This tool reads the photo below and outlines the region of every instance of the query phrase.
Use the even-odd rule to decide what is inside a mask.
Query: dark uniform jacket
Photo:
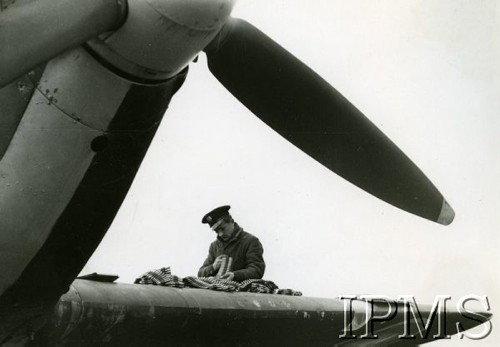
[[[258,238],[246,232],[235,223],[235,232],[231,238],[225,242],[219,238],[210,244],[208,256],[199,270],[198,277],[207,277],[216,275],[218,270],[214,270],[212,265],[216,258],[221,255],[226,255],[232,258],[232,265],[230,271],[234,272],[234,281],[241,282],[248,279],[262,279],[265,269],[265,263],[263,259],[263,248]]]

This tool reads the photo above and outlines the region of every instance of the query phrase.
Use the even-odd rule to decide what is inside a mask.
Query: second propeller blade
[[[335,89],[308,67],[260,31],[245,21],[233,18],[228,21],[220,33],[205,50],[207,54],[209,68],[218,80],[237,98],[264,122],[296,146],[334,172],[371,194],[395,206],[414,214],[445,225],[452,223],[454,212],[437,189],[408,157],[356,108]]]

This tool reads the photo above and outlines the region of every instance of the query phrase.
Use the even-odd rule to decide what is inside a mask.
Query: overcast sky
[[[451,295],[453,303],[466,294],[488,295],[493,313],[500,314],[500,287],[498,272],[500,261],[500,156],[500,101],[500,47],[498,37],[500,26],[500,8],[495,0],[313,0],[240,0],[232,15],[247,19],[285,47],[326,79],[363,112],[421,168],[455,209],[457,219],[449,226],[439,225],[401,211],[367,194],[324,168],[274,133],[228,93],[208,72],[204,55],[191,66],[187,81],[174,98],[133,185],[109,232],[83,272],[117,273],[121,282],[130,282],[147,270],[169,265],[178,276],[195,275],[215,235],[199,220],[208,210],[223,204],[231,204],[233,216],[244,229],[259,237],[264,246],[267,266],[265,278],[274,281],[281,287],[298,289],[308,296],[334,297],[343,294],[415,295],[418,303],[432,303],[436,295]],[[494,333],[487,340],[462,342],[468,346],[493,346],[498,338],[494,323]],[[433,345],[456,346],[455,339]]]

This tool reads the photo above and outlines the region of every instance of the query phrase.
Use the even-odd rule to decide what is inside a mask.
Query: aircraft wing
[[[38,331],[33,335],[34,341],[42,341],[50,345],[61,344],[100,344],[105,342],[120,345],[215,345],[289,345],[368,346],[386,346],[395,343],[406,346],[412,346],[433,341],[438,328],[437,320],[427,331],[427,337],[421,338],[414,321],[409,321],[408,332],[417,336],[413,339],[402,340],[397,337],[405,333],[405,314],[400,303],[394,317],[383,322],[373,322],[373,333],[379,336],[375,339],[361,339],[371,321],[366,319],[366,302],[353,302],[352,312],[346,315],[344,300],[241,292],[230,293],[191,288],[176,288],[146,285],[109,283],[76,279],[67,294],[62,296],[52,313]],[[456,334],[455,324],[459,321],[467,329],[480,324],[475,321],[466,319],[456,312],[446,312],[446,334]],[[383,305],[375,306],[373,317],[383,316],[386,309]],[[425,319],[431,312],[431,306],[423,306],[418,308]],[[346,329],[346,320],[350,329],[348,335],[356,338],[342,338]]]

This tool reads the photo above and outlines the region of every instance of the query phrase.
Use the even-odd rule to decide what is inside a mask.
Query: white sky
[[[221,204],[232,204],[232,215],[242,227],[259,237],[265,248],[266,278],[274,281],[281,287],[298,289],[308,296],[335,297],[341,294],[415,295],[418,303],[432,303],[436,295],[451,295],[453,303],[466,294],[488,295],[494,314],[500,314],[499,248],[500,166],[500,106],[500,42],[500,3],[494,0],[240,0],[232,14],[250,21],[310,66],[346,96],[394,141],[426,174],[440,190],[456,211],[456,221],[446,227],[416,217],[379,201],[322,167],[270,130],[228,93],[208,72],[204,56],[191,67],[186,83],[174,98],[136,179],[111,229],[83,272],[117,273],[121,282],[130,282],[147,270],[168,266],[179,276],[195,275],[215,235],[200,220],[204,213]],[[461,346],[493,346],[498,339],[493,320],[493,335],[483,341],[462,341]],[[458,346],[456,338],[432,345]]]

